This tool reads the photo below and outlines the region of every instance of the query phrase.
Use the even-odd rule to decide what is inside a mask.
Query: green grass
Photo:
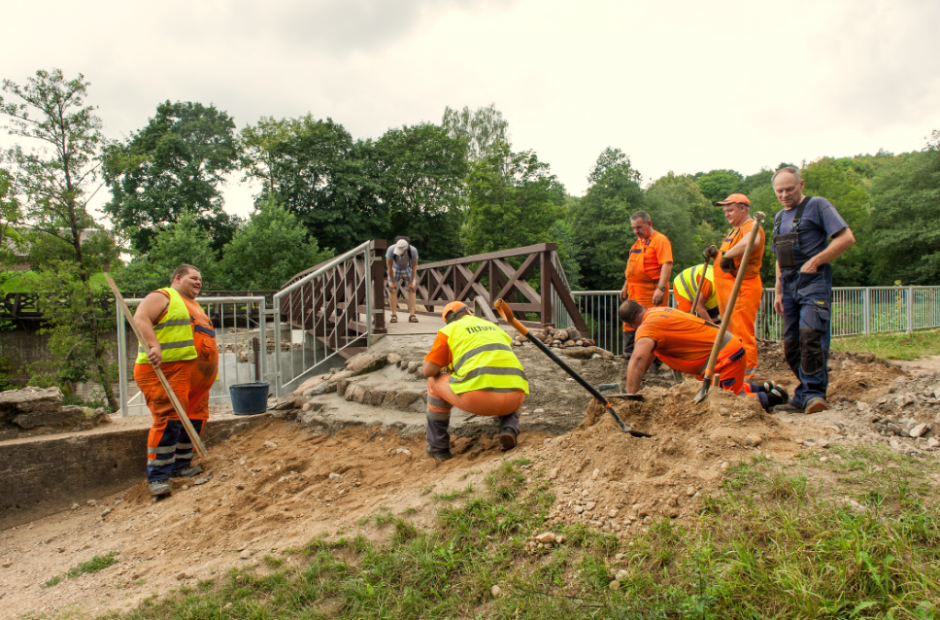
[[[877,358],[886,359],[913,360],[934,355],[940,355],[940,331],[930,331],[916,332],[910,335],[903,334],[862,336],[833,339],[831,347],[835,351],[863,352],[875,354]]]
[[[116,552],[111,552],[102,556],[95,555],[91,560],[82,563],[68,570],[66,573],[56,576],[44,583],[44,587],[51,587],[56,585],[66,578],[75,578],[83,574],[97,572],[105,569],[113,565],[118,561]]]
[[[935,602],[940,600],[940,514],[937,485],[940,467],[934,460],[920,460],[883,449],[860,447],[828,450],[785,465],[761,457],[729,469],[719,491],[708,497],[696,522],[682,524],[663,518],[628,543],[581,525],[554,528],[568,537],[564,544],[532,552],[525,546],[533,532],[541,529],[552,497],[548,482],[527,482],[527,461],[506,462],[459,505],[443,504],[435,527],[426,531],[389,512],[376,516],[374,522],[388,529],[389,542],[378,545],[363,538],[315,539],[282,566],[269,562],[266,575],[255,569],[233,570],[215,583],[149,600],[123,617],[133,619],[191,618],[274,619],[355,618],[633,619],[880,618],[940,618]],[[609,588],[614,574],[618,573],[619,591]],[[492,585],[500,585],[500,596],[491,595]]]

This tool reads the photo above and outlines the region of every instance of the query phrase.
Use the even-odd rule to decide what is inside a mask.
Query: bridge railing
[[[503,298],[517,315],[538,315],[538,324],[552,324],[556,322],[556,308],[561,307],[576,327],[585,331],[587,327],[570,292],[563,272],[557,259],[556,244],[547,243],[419,265],[416,276],[417,304],[429,313],[439,311],[442,306],[454,301],[462,301],[479,308],[485,318],[496,321],[493,305],[497,299]],[[538,291],[527,280],[537,269],[539,276]],[[508,259],[519,264],[516,268]]]

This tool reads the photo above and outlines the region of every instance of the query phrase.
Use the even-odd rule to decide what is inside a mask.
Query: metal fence
[[[274,393],[279,397],[295,389],[306,379],[323,371],[333,364],[343,365],[339,358],[340,352],[348,347],[370,346],[373,331],[371,258],[373,246],[371,240],[321,265],[315,270],[277,292],[273,298],[274,332],[280,349],[286,344],[290,351],[286,356],[280,353],[275,356],[272,376],[274,380]],[[289,341],[283,344],[282,334],[285,329],[289,332]]]
[[[831,332],[834,337],[897,332],[911,333],[916,330],[940,328],[940,286],[920,286],[916,287],[833,287],[830,310]],[[582,315],[590,327],[590,338],[594,339],[599,347],[616,352],[622,351],[623,331],[617,313],[620,304],[619,291],[571,291]],[[765,287],[754,329],[758,338],[781,341],[783,333],[783,320],[773,309],[774,289]],[[556,326],[566,327],[570,324],[568,314],[556,304],[555,312]],[[670,306],[675,307],[674,298],[670,294]]]
[[[210,391],[210,403],[227,403],[231,401],[229,387],[236,384],[252,382],[258,379],[265,380],[269,342],[267,335],[265,298],[261,296],[245,296],[241,297],[197,297],[196,301],[202,306],[213,323],[216,333],[216,342],[219,349],[219,379]],[[131,395],[129,374],[132,359],[137,358],[137,347],[129,350],[127,344],[127,325],[122,313],[118,310],[117,333],[118,351],[120,416],[149,414],[140,391],[135,389]],[[142,302],[141,297],[124,300],[132,308]]]

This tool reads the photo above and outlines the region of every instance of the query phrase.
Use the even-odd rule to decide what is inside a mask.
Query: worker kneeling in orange
[[[621,320],[636,329],[636,340],[634,353],[629,362],[626,379],[626,393],[637,394],[645,374],[656,356],[670,367],[702,380],[719,327],[702,319],[672,308],[656,308],[648,310],[630,299],[619,307],[618,313]],[[758,399],[764,409],[769,411],[772,407],[789,401],[789,396],[783,388],[770,382],[762,384],[744,381],[745,350],[741,339],[726,331],[714,372],[720,376],[720,387],[738,394],[742,391]]]
[[[428,378],[427,421],[427,453],[440,461],[451,458],[448,428],[452,406],[477,415],[499,416],[500,432],[499,437],[501,452],[516,447],[519,430],[520,407],[529,391],[524,369],[512,350],[510,336],[495,324],[473,316],[469,308],[463,302],[452,302],[445,307],[442,315],[446,326],[439,331],[430,351],[424,360],[422,370],[424,376]]]
[[[750,201],[744,194],[732,194],[727,198],[714,204],[723,207],[725,217],[733,227],[721,244],[714,274],[714,281],[720,312],[724,316],[747,243],[747,237],[755,224],[749,213]],[[755,332],[755,322],[763,294],[763,288],[760,273],[765,244],[765,232],[760,228],[746,266],[740,290],[732,314],[729,329],[743,340],[745,351],[745,378],[753,378],[758,368],[758,355]]]
[[[202,467],[192,466],[193,444],[155,372],[155,367],[161,369],[197,433],[201,434],[208,416],[209,392],[217,376],[218,352],[212,323],[195,299],[201,289],[201,273],[191,265],[180,265],[173,273],[171,286],[151,292],[138,307],[134,319],[145,341],[140,346],[134,372],[135,381],[143,394],[153,419],[147,442],[148,463],[147,473],[150,490],[154,496],[170,493],[169,478],[192,477],[202,472]]]

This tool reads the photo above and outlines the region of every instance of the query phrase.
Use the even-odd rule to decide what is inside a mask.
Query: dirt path
[[[0,532],[0,616],[12,618],[67,608],[90,614],[133,608],[145,598],[202,579],[219,578],[230,566],[265,566],[264,556],[302,545],[321,533],[383,537],[388,531],[367,518],[390,511],[429,528],[436,512],[435,494],[483,484],[487,473],[503,459],[492,437],[456,438],[455,459],[441,464],[425,456],[423,437],[402,438],[397,433],[359,427],[330,435],[312,433],[295,422],[277,420],[218,445],[207,468],[213,477],[203,485],[175,480],[173,497],[153,503],[143,481],[125,492],[35,522]],[[928,446],[940,405],[940,377],[932,373],[914,378],[898,367],[846,354],[833,357],[829,411],[812,417],[768,415],[751,399],[717,391],[702,405],[690,404],[698,385],[691,380],[673,387],[665,374],[651,377],[644,390],[647,403],[617,403],[618,412],[631,424],[656,436],[641,440],[620,433],[595,403],[576,430],[556,438],[524,432],[528,416],[524,417],[520,448],[508,455],[531,458],[527,471],[553,481],[557,499],[549,515],[549,524],[580,523],[611,531],[626,540],[660,514],[679,519],[693,518],[704,494],[714,491],[728,465],[759,453],[783,461],[804,450],[855,442],[880,443],[935,459],[937,452]],[[89,559],[114,551],[119,561],[108,569],[43,587],[46,581]],[[778,351],[769,346],[762,357],[763,374],[787,384],[794,382]],[[576,394],[571,383],[545,369],[541,381],[549,376],[564,408]],[[917,440],[891,429],[926,421],[931,428]],[[550,390],[529,405],[552,407]],[[585,364],[585,368],[606,379],[608,371]]]

